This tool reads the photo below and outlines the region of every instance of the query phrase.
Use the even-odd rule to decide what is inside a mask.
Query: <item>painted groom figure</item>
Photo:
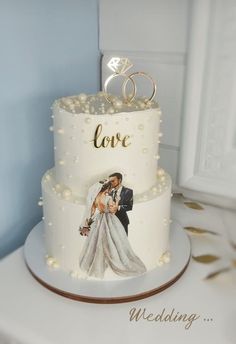
[[[125,187],[122,184],[122,174],[117,172],[118,173],[114,173],[109,176],[109,180],[111,185],[111,190],[110,195],[111,195],[114,202],[115,203],[108,208],[110,208],[110,212],[115,214],[118,218],[122,224],[124,228],[127,235],[128,235],[128,231],[129,219],[127,214],[127,210],[128,211],[132,210],[133,204],[133,190]]]

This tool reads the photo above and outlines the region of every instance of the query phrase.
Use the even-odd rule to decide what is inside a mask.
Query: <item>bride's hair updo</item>
[[[111,187],[111,183],[108,181],[106,181],[103,185],[100,191],[101,192],[103,192]]]

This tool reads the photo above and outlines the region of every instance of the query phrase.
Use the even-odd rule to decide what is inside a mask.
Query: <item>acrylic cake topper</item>
[[[121,76],[125,78],[125,79],[122,85],[122,94],[125,102],[128,103],[132,102],[135,98],[137,91],[137,87],[134,78],[136,76],[141,76],[146,78],[150,81],[151,81],[153,88],[151,96],[147,99],[144,101],[147,103],[149,102],[155,97],[157,88],[156,84],[151,76],[144,72],[134,72],[128,75],[126,73],[133,65],[129,59],[124,57],[112,57],[108,63],[107,65],[114,73],[107,78],[104,84],[104,88],[105,96],[108,102],[112,103],[112,100],[107,91],[108,89],[108,84],[115,78],[119,76]],[[127,94],[127,85],[129,81],[131,82],[132,86],[132,93],[128,95]]]

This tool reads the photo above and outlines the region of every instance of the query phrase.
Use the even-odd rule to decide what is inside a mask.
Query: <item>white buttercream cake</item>
[[[171,193],[171,178],[163,169],[158,167],[159,152],[161,111],[156,101],[148,102],[142,97],[129,104],[116,97],[112,96],[112,103],[108,102],[103,91],[95,95],[87,95],[83,94],[59,99],[53,105],[53,126],[49,128],[54,134],[55,167],[44,174],[42,181],[42,199],[39,203],[43,206],[43,215],[46,251],[45,263],[52,269],[61,269],[75,278],[98,278],[103,280],[131,278],[169,262],[170,257],[169,248],[170,203]]]

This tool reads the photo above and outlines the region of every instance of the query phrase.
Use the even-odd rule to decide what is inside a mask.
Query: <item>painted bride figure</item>
[[[109,267],[117,274],[124,277],[139,275],[145,272],[146,268],[142,261],[137,257],[132,249],[124,228],[117,216],[110,212],[109,208],[114,202],[109,194],[110,183],[107,181],[95,183],[89,190],[87,200],[87,206],[83,222],[80,228],[80,234],[86,236],[86,237],[79,261],[80,267],[87,275],[99,278],[103,278],[106,269]]]

